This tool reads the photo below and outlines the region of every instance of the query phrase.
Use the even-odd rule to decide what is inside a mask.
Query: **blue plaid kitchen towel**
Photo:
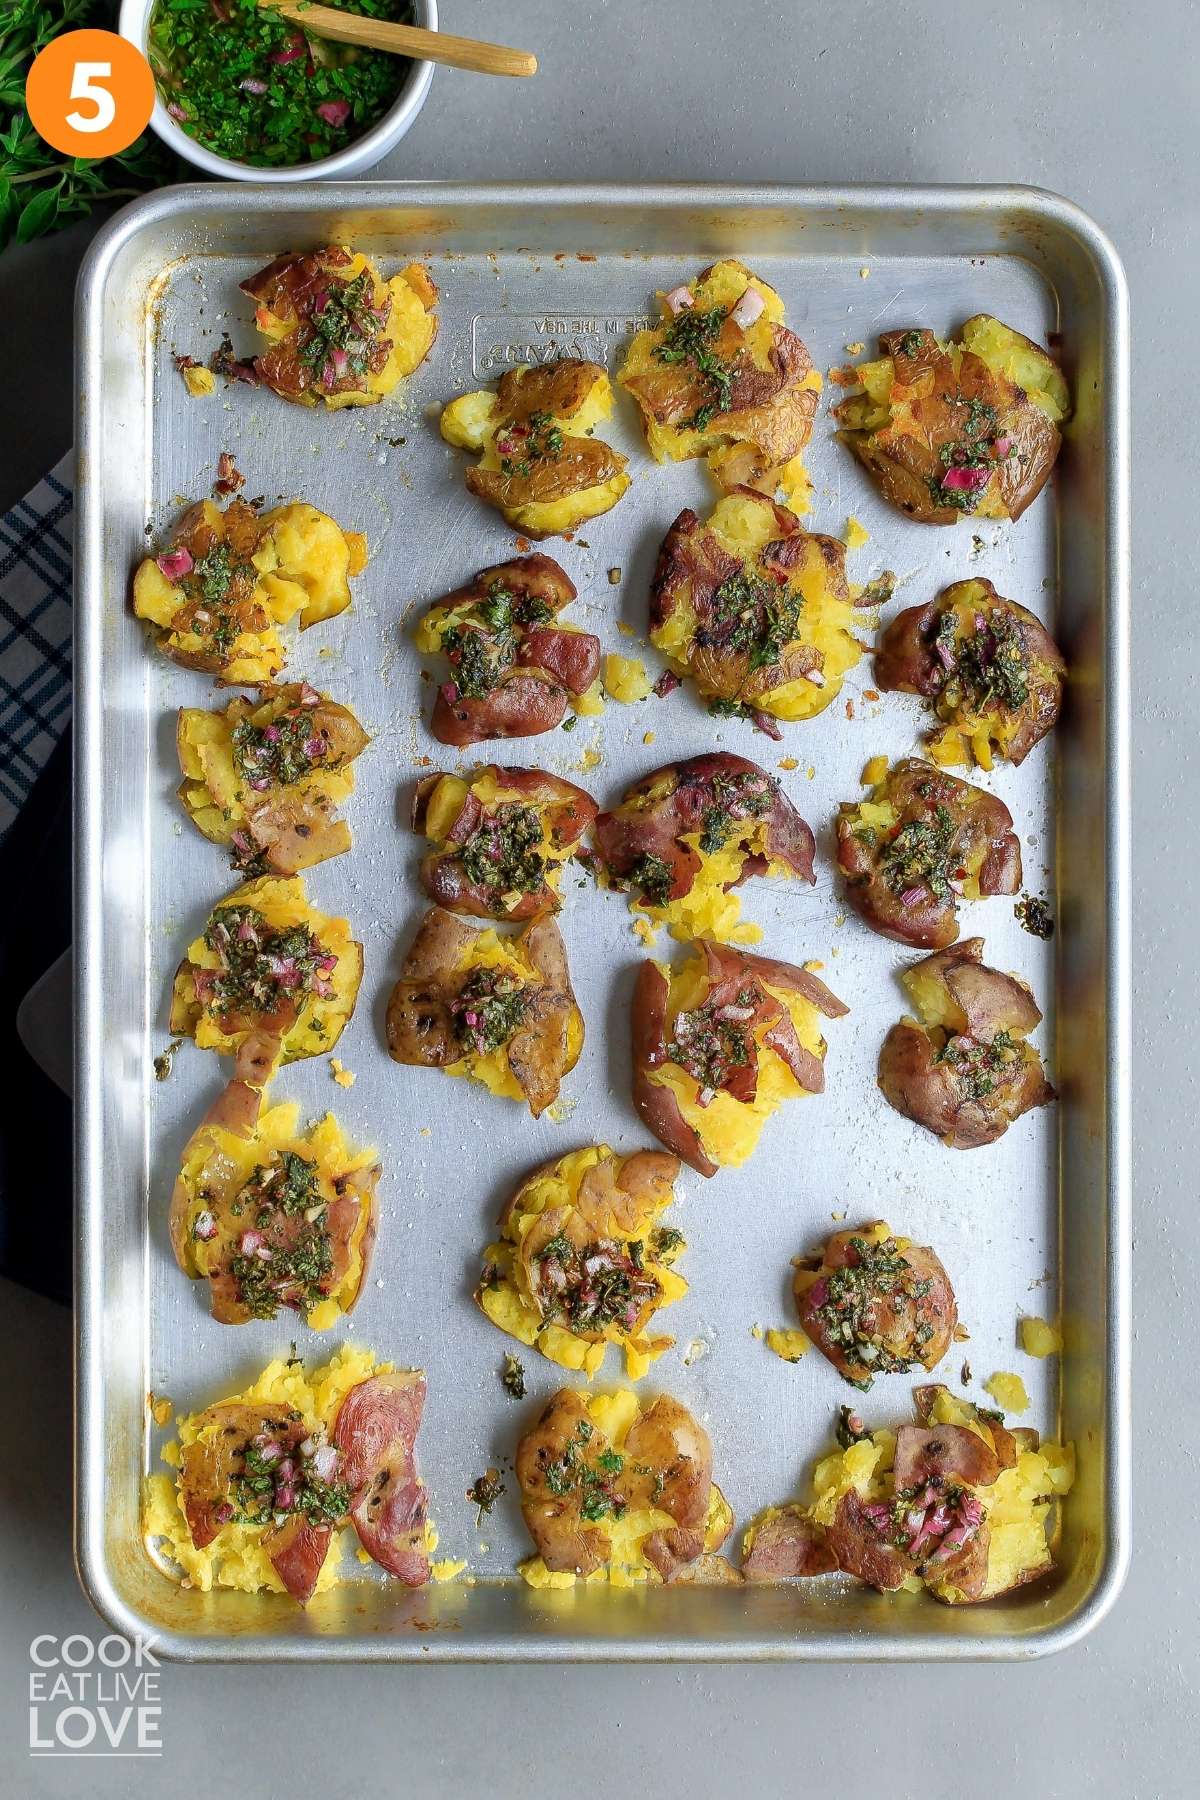
[[[4,837],[71,718],[73,454],[68,454],[37,486],[0,519],[0,840]]]

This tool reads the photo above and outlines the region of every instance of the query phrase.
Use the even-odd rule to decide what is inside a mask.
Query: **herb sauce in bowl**
[[[166,109],[183,131],[217,156],[264,168],[298,166],[334,155],[371,129],[393,106],[411,68],[408,59],[304,35],[302,27],[249,0],[155,0],[148,27],[147,52]],[[355,0],[351,10],[371,17],[398,22],[412,22],[412,0]]]

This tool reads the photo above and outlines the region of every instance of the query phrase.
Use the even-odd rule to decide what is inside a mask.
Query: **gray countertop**
[[[852,0],[835,9],[806,0],[746,0],[736,16],[706,0],[620,1],[570,14],[544,0],[445,0],[446,27],[536,49],[543,68],[534,83],[500,83],[443,70],[415,130],[379,173],[414,178],[1027,182],[1060,191],[1090,211],[1115,239],[1131,280],[1134,335],[1135,499],[1134,619],[1160,622],[1134,634],[1135,869],[1154,872],[1137,883],[1136,1259],[1138,1508],[1132,1574],[1116,1609],[1085,1643],[1055,1659],[1021,1666],[890,1667],[293,1669],[166,1668],[161,1679],[163,1762],[28,1760],[29,1641],[40,1632],[95,1631],[70,1563],[71,1328],[65,1311],[0,1283],[0,1349],[15,1404],[0,1465],[0,1792],[101,1797],[214,1780],[254,1796],[274,1793],[526,1796],[554,1784],[675,1797],[832,1784],[844,1800],[884,1791],[971,1800],[1028,1786],[1040,1796],[1167,1797],[1193,1792],[1200,1654],[1194,1545],[1200,1408],[1178,1353],[1195,1327],[1194,1233],[1183,1236],[1184,1170],[1200,1164],[1200,1129],[1183,1104],[1196,1089],[1195,1031],[1198,979],[1186,899],[1162,879],[1166,845],[1184,842],[1200,697],[1186,642],[1197,608],[1188,485],[1200,459],[1200,415],[1191,396],[1189,283],[1200,275],[1196,127],[1200,82],[1200,11],[1191,0],[1013,0],[995,11],[922,0]],[[88,227],[0,258],[8,430],[0,440],[0,509],[16,498],[67,448],[71,434],[70,286]]]

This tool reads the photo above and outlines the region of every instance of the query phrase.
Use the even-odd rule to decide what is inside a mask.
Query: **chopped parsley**
[[[654,356],[667,365],[689,364],[707,383],[710,397],[683,424],[684,428],[705,431],[715,416],[728,410],[732,394],[733,372],[716,354],[711,346],[720,334],[727,314],[719,307],[707,310],[692,309],[681,313],[667,328],[661,343],[655,347]]]
[[[947,672],[942,688],[942,699],[952,707],[967,703],[978,711],[993,705],[1015,710],[1028,702],[1030,666],[1020,626],[1007,610],[996,606],[987,617],[976,613],[974,632],[957,638],[957,615],[949,608],[938,623],[937,642],[946,646],[956,665]]]
[[[1022,1059],[1020,1044],[1008,1030],[1001,1030],[989,1042],[979,1042],[963,1036],[952,1036],[936,1054],[935,1061],[949,1064],[967,1095],[972,1099],[983,1099],[1014,1074]]]
[[[249,720],[242,720],[233,727],[232,738],[234,763],[243,780],[255,791],[263,791],[272,786],[290,786],[307,776],[328,751],[328,739],[313,723],[311,709],[301,707],[281,714],[265,726],[257,726]]]
[[[1023,894],[1014,907],[1015,915],[1025,930],[1038,938],[1048,940],[1054,935],[1055,923],[1049,903],[1044,898]]]
[[[627,1510],[627,1501],[613,1483],[624,1467],[624,1459],[609,1447],[598,1453],[592,1462],[588,1462],[587,1447],[594,1433],[589,1421],[581,1420],[560,1454],[545,1464],[542,1473],[550,1493],[558,1498],[577,1493],[580,1497],[580,1513],[585,1522],[595,1523],[606,1517],[621,1518]]]
[[[170,1076],[173,1070],[175,1054],[184,1042],[184,1038],[174,1038],[168,1044],[165,1050],[153,1058],[153,1067],[155,1078],[158,1082],[165,1082]]]
[[[786,645],[795,639],[804,598],[785,583],[746,567],[726,578],[715,591],[711,599],[712,615],[695,633],[696,645],[748,656],[751,672],[777,663]]]
[[[521,981],[513,975],[494,968],[480,968],[473,971],[450,1006],[453,1028],[465,1050],[482,1057],[504,1046],[519,1028],[531,1003],[531,993]]]
[[[332,1242],[328,1231],[320,1220],[305,1223],[289,1245],[265,1243],[257,1249],[239,1251],[230,1259],[229,1270],[236,1285],[238,1298],[254,1319],[274,1319],[281,1305],[292,1307],[307,1316],[326,1296],[328,1282],[334,1270]],[[243,1234],[242,1244],[249,1234]]]
[[[675,877],[671,865],[657,855],[648,852],[638,856],[625,877],[626,884],[640,893],[649,905],[663,907],[669,903]]]
[[[526,477],[532,472],[533,464],[541,460],[554,460],[561,455],[564,439],[562,430],[554,423],[551,415],[544,411],[536,410],[530,413],[526,423],[503,426],[497,435],[497,447],[501,452],[501,472],[510,476]]]
[[[146,50],[162,97],[183,129],[201,144],[220,155],[262,167],[302,166],[342,149],[377,122],[394,102],[411,66],[405,58],[307,37],[294,23],[259,8],[254,0],[157,0],[151,16]],[[410,0],[355,0],[355,11],[383,20],[412,21]]]
[[[659,1282],[641,1267],[641,1243],[637,1243],[637,1256],[630,1254],[634,1247],[603,1238],[578,1248],[561,1232],[549,1240],[537,1257],[536,1291],[543,1318],[548,1322],[564,1321],[573,1332],[598,1333],[615,1324],[626,1330],[632,1329],[645,1305],[652,1304],[661,1293]]]
[[[498,1468],[490,1467],[478,1478],[466,1492],[466,1497],[478,1508],[477,1525],[481,1523],[484,1515],[490,1515],[495,1504],[506,1490],[506,1485]]]
[[[511,1398],[518,1400],[525,1397],[526,1387],[524,1366],[514,1354],[506,1353],[501,1374],[502,1385]]]
[[[504,803],[485,813],[460,853],[466,873],[472,882],[496,894],[537,892],[544,885],[545,861],[542,854],[543,836],[541,821],[535,808],[521,803]]]
[[[304,925],[273,928],[260,911],[244,905],[217,907],[210,919],[204,934],[205,947],[218,956],[221,966],[215,971],[199,968],[194,971],[197,996],[210,1012],[218,1016],[238,1011],[265,1013],[277,1006],[284,995],[331,997],[333,991],[328,978],[337,960]]]
[[[856,1261],[823,1273],[819,1281],[824,1295],[813,1311],[829,1346],[851,1362],[868,1370],[867,1378],[852,1383],[866,1391],[875,1373],[906,1372],[919,1357],[899,1356],[885,1345],[877,1323],[878,1312],[887,1304],[898,1314],[912,1304],[918,1316],[914,1334],[918,1345],[933,1337],[933,1328],[921,1305],[934,1286],[930,1279],[917,1279],[893,1237],[876,1244],[856,1235],[848,1241]]]
[[[652,1231],[650,1240],[653,1253],[660,1262],[667,1262],[679,1253],[684,1246],[683,1234],[674,1227],[657,1227]]]
[[[946,900],[951,892],[951,879],[956,828],[953,817],[947,808],[939,802],[930,817],[908,821],[883,849],[880,856],[880,867],[885,879],[894,892],[901,895],[915,888],[927,887],[936,900]]]
[[[706,854],[713,854],[721,850],[734,832],[748,820],[762,819],[771,811],[776,791],[774,780],[767,776],[749,771],[731,775],[716,774],[712,779],[712,800],[704,812],[699,847]]]
[[[710,1000],[692,1011],[682,1011],[676,1016],[672,1037],[666,1047],[666,1057],[695,1079],[700,1104],[705,1105],[728,1083],[735,1070],[745,1067],[751,1062],[754,1050],[750,1029],[762,995],[756,984],[752,984],[737,995],[736,1003],[718,1005]]]

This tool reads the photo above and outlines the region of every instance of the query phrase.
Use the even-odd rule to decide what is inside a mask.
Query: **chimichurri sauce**
[[[334,154],[362,135],[392,106],[411,66],[407,59],[307,36],[301,27],[248,0],[156,0],[149,25],[148,55],[169,114],[201,145],[224,157],[264,167],[299,165]],[[396,22],[412,22],[411,0],[353,0],[353,12]]]

